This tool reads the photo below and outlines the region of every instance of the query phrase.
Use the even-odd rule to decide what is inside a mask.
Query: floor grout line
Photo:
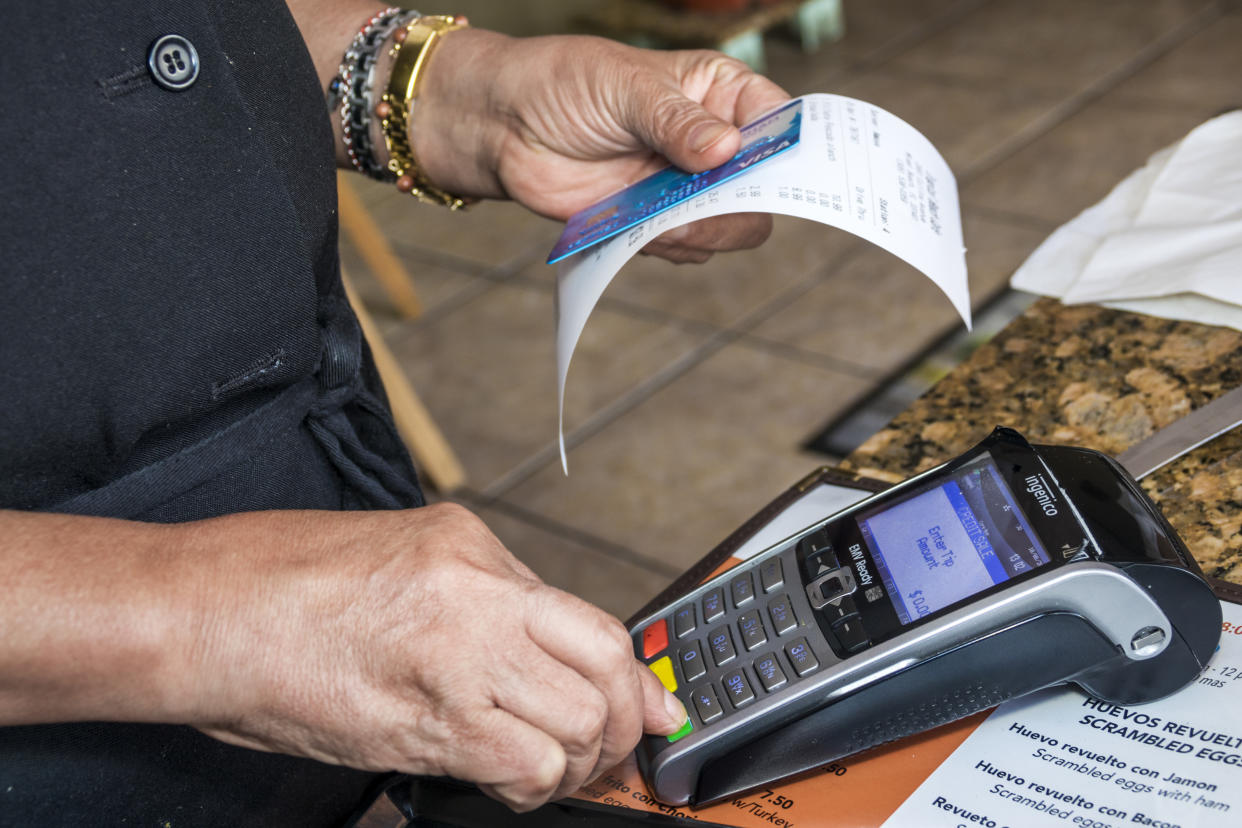
[[[980,218],[997,223],[1005,224],[1015,227],[1034,230],[1047,234],[1058,228],[1061,224],[1049,220],[1021,213],[988,206],[972,205],[968,210],[963,206],[963,219]]]
[[[498,498],[489,498],[470,490],[463,499],[477,507],[492,509],[531,526],[559,537],[586,546],[599,553],[613,559],[671,579],[682,573],[682,568],[608,540],[602,537]]]
[[[719,351],[738,340],[757,324],[795,301],[821,283],[823,274],[838,268],[862,253],[864,246],[857,240],[804,279],[788,287],[764,304],[741,317],[736,325],[728,329],[718,329],[702,342],[613,401],[589,415],[585,422],[565,433],[566,453],[601,431],[617,419],[635,408]],[[554,439],[486,486],[482,493],[488,497],[502,497],[549,465],[559,461],[559,444]]]
[[[635,408],[725,346],[737,336],[730,331],[721,330],[709,336],[705,341],[694,347],[614,400],[589,415],[585,422],[566,432],[564,437],[567,454],[621,416]],[[549,465],[559,461],[559,443],[553,440],[483,488],[483,495],[490,497],[501,497]]]
[[[1217,2],[1201,9],[1177,26],[1154,40],[1127,61],[1098,77],[1081,90],[1060,102],[1013,135],[973,161],[957,175],[959,190],[1050,132],[1124,82],[1146,68],[1222,16],[1223,10]]]
[[[980,9],[993,3],[996,0],[964,0],[936,18],[928,21],[903,35],[899,35],[880,45],[850,65],[848,71],[861,75],[881,67],[904,53],[957,24]]]
[[[600,298],[595,307],[624,315],[637,320],[673,326],[687,333],[694,334],[710,335],[723,330],[727,330],[729,326],[678,315],[673,312],[640,304],[624,299],[605,295]],[[557,284],[533,278],[517,276],[512,283],[548,292],[556,292]]]
[[[409,320],[388,335],[391,345],[402,343],[419,331],[434,325],[476,299],[503,285],[516,283],[527,287],[526,282],[518,280],[518,275],[532,264],[533,247],[503,265],[490,267],[486,273],[473,274],[475,281],[466,285],[415,319]]]
[[[879,382],[887,375],[886,369],[873,367],[838,358],[789,343],[767,338],[751,332],[740,332],[738,342],[773,355],[815,367],[829,369],[861,380]]]

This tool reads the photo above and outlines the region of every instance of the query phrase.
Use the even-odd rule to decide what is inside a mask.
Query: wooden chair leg
[[[369,269],[383,287],[394,306],[404,318],[411,319],[418,317],[422,311],[422,306],[409,273],[394,253],[388,241],[363,203],[348,179],[349,173],[339,172],[338,177],[338,205],[341,230],[350,238]]]
[[[388,395],[397,428],[410,450],[421,472],[439,493],[448,493],[464,485],[466,481],[465,472],[442,433],[421,400],[380,333],[372,318],[358,298],[350,282],[343,276],[347,296],[357,315],[362,331],[370,346],[375,363]]]

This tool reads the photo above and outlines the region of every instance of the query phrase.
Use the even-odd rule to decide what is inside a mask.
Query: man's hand
[[[656,52],[589,37],[550,37],[515,39],[480,30],[460,30],[445,36],[427,67],[414,113],[412,131],[415,151],[427,175],[447,191],[485,197],[510,197],[539,213],[562,220],[615,191],[669,163],[695,173],[727,162],[740,148],[740,126],[789,99],[785,91],[732,58],[709,51]],[[737,214],[701,221],[670,232],[649,244],[647,251],[675,261],[705,261],[713,251],[757,246],[770,234],[771,220],[767,214]]]
[[[523,811],[570,792],[622,760],[644,732],[671,733],[685,723],[685,711],[634,654],[623,625],[600,609],[544,584],[510,555],[480,521],[461,507],[444,504],[415,510],[365,513],[255,512],[166,527],[59,515],[0,514],[11,543],[9,600],[0,622],[0,724],[107,719],[191,724],[226,742],[370,770],[449,775],[477,783],[492,796]],[[73,595],[72,612],[47,599],[48,594]],[[125,583],[125,602],[116,602],[116,583]]]
[[[460,507],[445,504],[404,512],[270,514],[220,519],[222,531],[247,540],[237,555],[237,577],[216,595],[207,595],[204,629],[210,630],[202,674],[212,678],[198,727],[224,741],[373,770],[446,775],[479,783],[487,793],[521,811],[571,793],[624,758],[645,729],[669,734],[685,723],[685,710],[633,656],[630,638],[617,619],[573,596],[547,586],[509,554],[479,519]],[[282,536],[290,555],[269,557],[257,571],[244,563],[248,550]]]
[[[739,150],[741,138],[738,128],[788,99],[788,94],[738,61],[711,51],[660,52],[638,49],[604,39],[580,36],[515,39],[476,28],[451,32],[441,40],[424,71],[412,117],[412,143],[421,166],[435,184],[455,195],[513,199],[541,214],[561,220],[670,163],[697,173],[721,165]],[[322,84],[326,88],[358,26],[383,7],[370,0],[289,0],[288,4],[307,43]],[[671,231],[650,243],[645,251],[676,261],[705,261],[715,251],[758,246],[771,232],[771,218],[766,214],[734,214],[704,220]],[[381,53],[378,73],[385,78],[389,62]]]

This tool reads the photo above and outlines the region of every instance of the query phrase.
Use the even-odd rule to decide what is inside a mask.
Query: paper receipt
[[[815,94],[803,96],[800,142],[794,148],[631,228],[617,236],[560,261],[558,275],[557,324],[558,427],[562,465],[567,472],[563,412],[566,379],[571,357],[591,311],[615,275],[645,244],[663,232],[699,219],[736,212],[765,212],[785,214],[817,221],[855,234],[898,256],[928,277],[942,290],[969,328],[970,309],[959,202],[955,178],[942,156],[922,134],[899,118],[867,102],[835,95]]]

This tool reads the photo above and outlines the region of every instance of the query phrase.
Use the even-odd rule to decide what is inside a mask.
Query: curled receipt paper
[[[699,219],[737,212],[772,212],[805,218],[848,231],[889,251],[928,276],[944,293],[969,328],[970,309],[958,194],[955,179],[943,157],[921,133],[899,118],[867,102],[835,95],[814,94],[802,96],[800,139],[796,145],[608,239],[583,248],[558,263],[556,346],[558,389],[558,427],[562,468],[567,471],[564,431],[564,395],[569,363],[588,317],[614,276],[642,247],[661,233]]]

